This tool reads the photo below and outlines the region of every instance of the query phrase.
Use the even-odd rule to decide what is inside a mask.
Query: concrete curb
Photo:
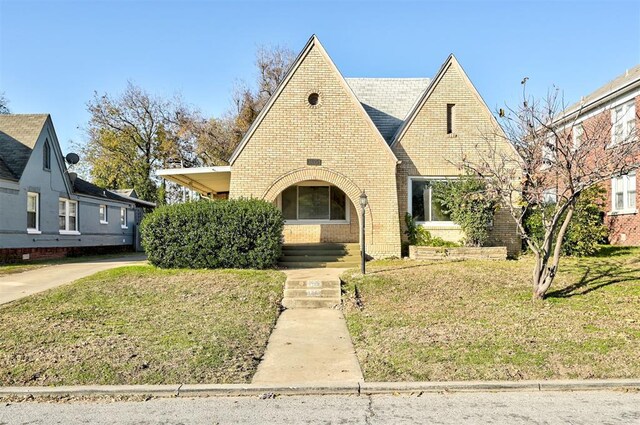
[[[626,389],[640,390],[640,379],[612,379],[610,380],[560,380],[538,381],[462,381],[440,382],[345,382],[308,384],[302,383],[265,385],[261,384],[195,384],[173,385],[112,385],[41,387],[0,387],[0,396],[70,396],[83,397],[109,395],[113,396],[132,395],[147,395],[157,397],[237,396],[282,395],[357,395],[436,392],[500,392],[523,391],[600,391]]]

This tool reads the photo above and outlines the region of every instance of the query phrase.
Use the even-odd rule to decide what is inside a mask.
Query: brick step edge
[[[434,392],[448,391],[452,392],[523,391],[609,391],[623,389],[640,390],[640,379],[603,379],[601,380],[551,380],[529,381],[454,381],[424,382],[359,382],[347,381],[341,382],[293,383],[268,385],[264,384],[200,384],[168,385],[104,385],[41,387],[0,387],[0,396],[37,397],[65,396],[86,397],[105,395],[134,395],[141,394],[160,397],[229,396],[254,396],[264,394],[308,395],[315,394],[350,394],[355,395]]]

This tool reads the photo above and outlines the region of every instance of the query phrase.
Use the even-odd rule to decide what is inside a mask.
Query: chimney
[[[77,173],[73,172],[69,172],[68,174],[71,182],[73,186],[75,183],[75,181],[77,177]]]

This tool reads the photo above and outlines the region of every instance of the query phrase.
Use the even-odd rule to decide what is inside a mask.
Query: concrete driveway
[[[0,276],[0,305],[77,280],[91,275],[101,271],[122,266],[131,265],[146,264],[146,258],[145,254],[134,255],[89,261],[80,261],[76,263],[67,263],[48,266],[15,274]]]

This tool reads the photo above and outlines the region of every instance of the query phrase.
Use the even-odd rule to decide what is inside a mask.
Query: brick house
[[[606,139],[613,143],[630,141],[637,144],[637,123],[640,111],[640,64],[607,83],[558,114],[563,117],[557,124],[571,123],[572,127],[573,144],[579,144],[582,136],[591,129],[606,132]],[[616,176],[602,185],[606,190],[605,209],[605,222],[609,228],[609,240],[611,244],[628,245],[640,245],[640,216],[638,212],[638,197],[636,189],[636,170],[624,175]]]
[[[283,236],[286,244],[332,242],[357,244],[359,240],[360,195],[364,190],[369,198],[365,213],[367,254],[375,258],[400,256],[404,230],[404,214],[409,212],[435,236],[458,242],[464,235],[431,198],[430,183],[456,178],[463,155],[472,155],[480,149],[486,136],[502,130],[454,56],[449,56],[433,78],[344,78],[316,37],[312,36],[290,68],[286,77],[257,118],[231,157],[229,166],[160,170],[157,174],[211,197],[252,197],[274,202],[282,209],[286,222]],[[491,231],[490,244],[505,245],[513,256],[522,244],[506,208],[496,214]],[[497,147],[513,152],[507,142],[496,137]]]

